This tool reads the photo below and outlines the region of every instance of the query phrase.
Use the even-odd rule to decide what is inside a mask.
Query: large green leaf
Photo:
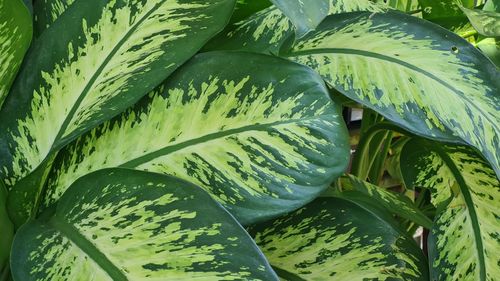
[[[461,7],[462,11],[466,14],[469,19],[471,23],[478,32],[483,35],[493,37],[500,37],[500,13],[488,11],[479,10],[475,9],[469,9]]]
[[[429,244],[433,280],[496,280],[500,274],[500,258],[498,254],[500,250],[500,183],[491,167],[470,148],[460,146],[456,147],[439,145],[420,140],[412,140],[406,144],[401,156],[402,170],[407,185],[426,187],[432,190],[432,203],[438,207],[438,212],[432,232],[433,236]]]
[[[206,50],[241,50],[262,53],[266,53],[277,54],[282,46],[288,39],[292,39],[295,32],[294,23],[299,27],[299,34],[305,33],[305,29],[314,27],[329,14],[334,14],[361,10],[382,11],[381,4],[374,4],[366,0],[321,0],[308,2],[300,1],[281,1],[275,0],[274,3],[280,3],[279,7],[283,9],[290,18],[290,20],[277,6],[273,6],[258,12],[246,19],[236,23],[206,45]],[[319,13],[316,8],[327,6],[326,10],[322,9]]]
[[[290,50],[283,52],[284,56],[309,66],[318,71],[329,84],[350,98],[380,113],[385,117],[412,132],[428,137],[441,140],[467,143],[479,149],[492,164],[496,172],[500,174],[499,134],[500,130],[500,73],[492,63],[474,47],[458,36],[423,20],[400,13],[390,12],[383,14],[373,14],[364,12],[330,16],[314,31],[299,40]]]
[[[364,203],[369,204],[376,208],[381,208],[386,210],[390,213],[414,222],[429,229],[432,228],[432,221],[423,214],[408,197],[398,193],[392,192],[364,181],[352,175],[347,175],[339,179],[337,192],[333,195],[356,202],[357,198],[366,198],[364,197],[359,197],[358,194],[362,194],[369,198],[369,201]]]
[[[172,76],[163,87],[152,93],[133,109],[85,135],[67,149],[62,151],[49,178],[44,205],[47,206],[55,202],[75,179],[97,169],[119,166],[168,174],[182,178],[204,188],[226,207],[244,224],[260,221],[298,208],[317,197],[347,167],[349,155],[348,134],[340,114],[340,108],[331,101],[321,77],[306,67],[275,57],[247,53],[227,52],[217,52],[198,55]]]
[[[159,84],[181,64],[195,54],[208,39],[222,29],[232,12],[234,0],[205,1],[163,0],[140,1],[136,0],[93,0],[75,2],[38,38],[28,53],[26,61],[0,114],[0,133],[0,177],[12,191],[10,195],[24,198],[31,204],[36,201],[38,182],[43,178],[53,156],[59,149],[83,133],[120,113]],[[19,180],[35,171],[37,175],[28,178],[13,188]],[[27,213],[34,205],[22,207]]]
[[[351,202],[336,198],[319,198],[301,209],[284,217],[251,229],[256,241],[279,276],[284,280],[427,280],[427,269],[426,260],[422,252],[411,238],[368,211]]]
[[[33,29],[32,25],[31,16],[28,10],[20,0],[0,0],[0,87],[0,108],[1,108],[23,59],[23,57],[30,44]]]
[[[55,210],[47,210],[40,219],[28,223],[19,229],[14,240],[12,259],[12,272],[16,280],[30,281],[79,280],[145,280],[278,280],[268,263],[248,234],[226,211],[199,188],[176,178],[125,169],[107,169],[90,174],[75,182],[60,200]]]

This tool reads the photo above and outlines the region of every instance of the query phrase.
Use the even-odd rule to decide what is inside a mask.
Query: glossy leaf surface
[[[298,25],[300,35],[320,22],[329,14],[334,14],[354,11],[367,10],[377,12],[383,11],[381,4],[374,4],[367,0],[344,1],[332,0],[321,0],[308,2],[300,1],[284,1],[276,0],[277,6],[273,6],[258,12],[246,19],[236,23],[210,42],[206,47],[207,50],[238,50],[277,55],[283,44],[288,40],[292,40],[296,30],[294,24]],[[314,9],[321,8],[319,12]],[[282,11],[286,11],[285,15]]]
[[[85,135],[61,154],[49,178],[44,204],[47,206],[55,202],[75,179],[97,169],[119,166],[173,175],[194,183],[208,191],[245,225],[294,210],[317,197],[347,167],[349,152],[346,129],[341,117],[339,107],[332,102],[321,78],[310,69],[283,59],[262,55],[232,52],[215,52],[199,55],[184,66],[159,89],[152,93],[133,109]]]
[[[62,147],[80,135],[118,114],[149,92],[160,83],[181,64],[195,54],[208,39],[222,29],[232,13],[235,0],[199,1],[169,0],[165,1],[112,0],[75,1],[36,41],[27,56],[25,63],[0,114],[0,133],[0,177],[13,192],[9,195],[27,201],[22,205],[15,205],[12,213],[16,216],[21,212],[26,212],[19,221],[25,220],[38,198],[40,186],[36,181],[42,182],[53,155]],[[21,179],[38,169],[34,179],[12,187]]]
[[[427,266],[423,255],[421,251],[412,239],[366,210],[353,203],[342,199],[322,197],[288,216],[258,226],[251,229],[256,241],[279,276],[284,280],[395,280],[427,280]]]
[[[333,87],[348,97],[378,112],[388,119],[414,133],[440,140],[455,142],[465,142],[479,149],[492,164],[496,172],[500,175],[500,153],[499,149],[500,115],[500,73],[486,57],[466,41],[452,33],[420,19],[399,13],[372,14],[364,12],[330,16],[314,31],[299,40],[291,49],[283,54],[293,60],[312,67]]]
[[[88,175],[74,183],[58,204],[55,210],[48,210],[40,219],[28,223],[19,230],[14,241],[12,260],[12,271],[16,280],[36,281],[73,280],[221,280],[278,280],[258,248],[245,231],[226,211],[199,188],[175,178],[138,171],[119,169],[107,169]]]
[[[471,149],[463,146],[444,146],[419,140],[414,140],[407,143],[402,153],[401,159],[403,176],[408,186],[418,186],[429,188],[432,192],[432,202],[439,209],[432,232],[434,238],[429,242],[432,279],[439,280],[493,280],[500,275],[500,259],[497,253],[500,251],[499,213],[500,207],[500,183],[491,167]]]

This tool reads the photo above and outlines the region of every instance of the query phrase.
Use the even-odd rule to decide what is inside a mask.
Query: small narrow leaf
[[[177,176],[204,188],[233,213],[241,223],[246,224],[264,220],[296,209],[315,198],[329,186],[332,181],[342,173],[348,164],[349,150],[346,129],[341,117],[339,106],[333,103],[321,78],[309,68],[275,57],[247,53],[229,52],[215,52],[198,55],[170,77],[164,86],[152,93],[134,108],[82,137],[73,145],[62,151],[49,177],[47,189],[43,203],[46,207],[57,201],[74,180],[90,172],[107,167],[121,166]]]
[[[107,169],[90,174],[74,183],[61,199],[54,211],[48,210],[38,220],[29,222],[18,230],[14,241],[12,259],[12,272],[16,280],[30,281],[77,280],[145,280],[277,280],[274,273],[258,248],[242,227],[219,205],[203,191],[197,187],[175,178],[143,172],[123,169]]]
[[[25,53],[30,45],[33,27],[32,26],[31,15],[21,0],[0,0],[0,87],[0,108],[1,108],[23,59]]]
[[[414,204],[409,198],[398,193],[392,192],[364,181],[363,181],[352,175],[348,175],[339,179],[339,184],[340,192],[336,195],[348,199],[356,197],[357,192],[366,195],[367,195],[371,202],[367,202],[376,207],[382,208],[397,216],[407,219],[427,228],[432,229],[432,221],[423,214]]]
[[[432,280],[493,280],[500,275],[500,259],[498,255],[500,251],[499,213],[500,207],[500,183],[490,166],[470,148],[461,146],[444,146],[426,141],[416,139],[407,143],[401,155],[402,171],[407,185],[419,186],[429,188],[432,192],[432,203],[438,207],[438,212],[432,232],[433,239],[429,242]]]
[[[264,224],[251,228],[250,232],[254,235],[256,241],[279,276],[285,280],[428,280],[428,274],[426,260],[422,252],[411,238],[359,206],[346,200],[322,197],[299,210],[286,216]]]
[[[318,71],[330,85],[348,97],[378,112],[388,119],[414,133],[439,140],[467,143],[479,149],[492,164],[497,174],[500,174],[499,134],[500,130],[500,73],[492,63],[474,47],[458,36],[423,20],[400,13],[392,12],[377,14],[360,12],[330,16],[313,32],[309,33],[298,41],[289,51],[284,51],[283,54],[293,60],[309,66]]]

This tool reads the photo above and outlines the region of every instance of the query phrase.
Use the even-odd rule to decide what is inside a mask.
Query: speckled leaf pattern
[[[462,10],[467,16],[474,27],[480,34],[491,37],[500,37],[500,13],[488,11],[479,10],[475,9],[469,9],[462,7]]]
[[[423,214],[408,197],[401,194],[389,191],[381,187],[376,186],[360,179],[352,175],[346,175],[339,180],[339,185],[340,191],[338,195],[347,199],[356,198],[358,193],[364,194],[369,197],[372,204],[377,207],[385,209],[394,215],[416,222],[416,223],[429,229],[432,228],[432,221]]]
[[[437,21],[447,18],[456,18],[464,15],[460,9],[460,5],[469,8],[474,8],[476,0],[441,0],[437,1],[433,0],[418,0],[421,6],[422,10],[423,18],[434,21],[439,20]]]
[[[432,232],[433,239],[429,241],[432,280],[496,280],[500,274],[500,259],[498,254],[500,250],[500,234],[499,230],[500,220],[500,183],[491,167],[470,148],[461,146],[447,146],[443,147],[423,141],[415,140],[407,143],[402,153],[402,171],[407,185],[422,186],[432,190],[433,198],[432,202],[438,207],[438,212]]]
[[[31,15],[21,0],[0,0],[0,87],[0,109],[2,106],[3,102],[7,95],[23,59],[25,53],[30,45],[32,33]]]
[[[215,52],[198,55],[169,79],[163,87],[152,93],[137,106],[79,139],[76,144],[62,151],[49,178],[44,205],[48,206],[57,200],[75,179],[89,172],[106,167],[121,166],[177,176],[204,188],[233,213],[239,221],[245,224],[263,220],[299,208],[319,195],[347,167],[349,155],[347,131],[340,115],[340,108],[331,101],[321,77],[308,68],[282,59],[264,55],[233,52]]]
[[[171,177],[124,169],[106,169],[87,175],[74,183],[54,209],[42,214],[40,219],[27,223],[18,231],[13,246],[12,271],[16,280],[30,281],[87,280],[111,280],[115,281],[142,280],[278,280],[264,257],[250,237],[231,215],[199,188],[184,181]]]
[[[458,36],[452,33],[420,19],[400,13],[392,12],[381,14],[373,14],[364,12],[330,16],[313,32],[298,40],[291,50],[282,54],[293,60],[309,66],[318,71],[328,83],[348,97],[378,112],[388,119],[414,133],[439,140],[467,143],[479,149],[491,163],[498,175],[500,171],[499,139],[500,125],[500,73],[492,63],[474,47]]]
[[[152,0],[148,1],[130,0],[92,0],[75,2],[37,39],[28,53],[25,63],[0,114],[0,133],[0,177],[15,194],[9,195],[24,198],[28,205],[37,199],[39,187],[37,183],[23,184],[13,187],[18,181],[40,167],[42,176],[47,164],[58,150],[78,136],[115,116],[152,90],[179,66],[197,52],[205,42],[223,28],[234,8],[234,0],[199,1],[171,0]],[[25,205],[17,207],[28,211],[31,206]]]
[[[74,0],[35,0],[34,3],[34,27],[35,37],[38,37],[43,31],[51,26],[59,17],[62,14],[76,1]]]
[[[316,28],[321,21],[328,15],[354,11],[361,11],[382,12],[385,8],[384,4],[378,4],[368,0],[317,0],[313,1],[295,0],[271,0],[290,20],[294,25],[296,29],[298,38],[306,33]]]
[[[273,267],[282,280],[428,280],[427,266],[423,254],[411,237],[404,234],[366,210],[351,202],[337,198],[322,197],[293,213],[285,217],[255,227],[250,230],[257,244],[262,250]]]
[[[295,32],[294,23],[298,25],[302,26],[307,22],[307,26],[315,26],[329,14],[334,14],[354,11],[367,10],[377,12],[382,11],[382,5],[372,3],[367,0],[351,0],[347,1],[329,0],[320,0],[311,2],[295,1],[273,1],[281,3],[280,8],[287,10],[291,20],[275,5],[256,13],[248,18],[236,23],[230,28],[210,42],[206,47],[207,50],[240,50],[270,54],[277,54],[282,46]],[[309,8],[304,12],[298,12],[293,9],[304,7],[303,3],[308,3],[305,6],[318,7],[328,7],[318,13]],[[315,14],[314,20],[307,17],[312,14]],[[303,34],[305,27],[299,27]]]

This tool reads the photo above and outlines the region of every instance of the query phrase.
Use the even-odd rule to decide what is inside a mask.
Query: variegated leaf
[[[402,171],[407,185],[426,187],[432,190],[432,203],[438,207],[438,212],[432,232],[433,239],[429,242],[432,280],[496,280],[500,274],[500,259],[498,254],[500,250],[500,183],[491,167],[471,149],[467,147],[444,146],[420,140],[414,140],[407,143],[401,155]]]
[[[413,239],[373,214],[357,205],[346,200],[323,197],[316,200],[299,210],[287,216],[251,229],[257,243],[278,275],[284,280],[420,280],[427,280],[428,272],[425,258]]]
[[[388,6],[401,11],[406,12],[411,12],[419,10],[420,6],[418,0],[373,0],[373,2],[382,4],[382,3],[387,5]]]
[[[383,4],[375,3],[369,0],[316,0],[312,1],[294,0],[271,0],[290,20],[294,25],[296,29],[298,38],[310,31],[315,29],[324,18],[328,15],[354,11],[361,11],[382,12],[387,7]]]
[[[272,3],[268,0],[237,0],[234,12],[232,16],[229,24],[233,24],[233,23],[241,21],[247,18],[253,14],[262,10],[272,5]]]
[[[424,18],[432,21],[447,18],[459,17],[463,15],[462,11],[460,9],[460,5],[469,8],[473,8],[475,5],[475,0],[418,0],[421,6],[423,13]]]
[[[487,0],[483,8],[484,11],[499,12],[500,12],[500,1],[496,0]]]
[[[76,1],[74,0],[35,0],[34,3],[34,29],[35,37],[38,37],[43,31],[51,26],[59,17],[62,14]]]
[[[283,13],[275,6],[270,6],[235,24],[213,39],[205,46],[205,50],[237,50],[269,54],[277,54],[282,45],[294,32],[293,25]]]
[[[488,57],[497,67],[498,68],[500,68],[500,39],[498,38],[483,38],[476,43],[476,47]]]
[[[25,53],[30,45],[32,33],[32,28],[31,15],[21,0],[0,0],[0,86],[0,108],[1,108],[23,59]]]
[[[277,280],[275,274],[258,248],[242,227],[226,211],[199,188],[176,178],[125,169],[108,169],[89,174],[74,183],[61,199],[55,210],[48,210],[39,219],[28,223],[19,229],[14,240],[12,259],[12,272],[16,280],[31,281],[78,280],[115,281],[138,280]]]
[[[369,201],[364,203],[369,204],[377,208],[381,208],[389,212],[394,215],[407,219],[427,228],[432,229],[432,221],[422,213],[408,197],[398,193],[392,192],[364,181],[352,175],[347,175],[339,179],[337,192],[333,195],[356,202],[357,195],[360,194],[366,195]]]
[[[279,58],[257,54],[230,52],[214,52],[197,56],[168,80],[164,86],[152,93],[133,109],[87,134],[61,153],[49,178],[44,205],[48,206],[56,201],[75,179],[97,169],[119,166],[173,175],[194,183],[209,192],[244,224],[267,219],[299,208],[319,195],[347,167],[349,155],[347,132],[340,114],[340,108],[330,100],[327,89],[320,77],[308,68]]]
[[[488,59],[470,44],[458,36],[423,20],[400,13],[390,12],[383,14],[373,14],[365,12],[352,13],[330,16],[314,31],[299,40],[290,50],[283,53],[288,58],[309,66],[318,71],[329,84],[348,97],[378,112],[388,119],[412,132],[428,137],[446,141],[467,143],[479,149],[492,164],[496,172],[500,174],[499,134],[500,130],[500,73]]]
[[[479,10],[475,9],[469,9],[461,7],[462,10],[467,16],[474,27],[480,34],[491,37],[500,37],[500,13],[488,11]]]
[[[370,4],[369,0],[316,0],[312,3],[293,0],[295,1],[280,1],[282,9],[287,9],[288,15],[292,17],[292,21],[276,6],[272,6],[259,12],[258,12],[246,19],[236,23],[231,27],[215,38],[206,46],[205,50],[240,50],[270,54],[277,54],[284,43],[288,40],[292,39],[295,32],[293,22],[299,25],[304,25],[299,23],[311,22],[307,26],[316,26],[326,15],[340,13],[363,10],[377,11],[381,11],[381,5]],[[310,12],[303,13],[294,11],[294,7],[298,9],[305,6],[299,3],[307,3],[306,7],[311,6]],[[327,6],[328,10],[317,13],[314,9],[320,3],[326,3],[319,6]],[[306,18],[311,14],[317,15],[314,19]]]
[[[222,29],[232,12],[235,0],[218,0],[214,1],[156,0],[145,1],[135,0],[92,0],[74,2],[36,41],[27,56],[27,61],[24,65],[0,114],[0,133],[0,177],[12,191],[9,195],[24,199],[31,206],[15,204],[15,215],[26,212],[21,218],[15,219],[19,223],[26,219],[39,194],[40,184],[55,153],[62,147],[80,135],[118,114],[153,89],[181,64],[197,52],[208,39]],[[23,183],[13,187],[20,179],[36,171],[35,175],[25,179]]]

